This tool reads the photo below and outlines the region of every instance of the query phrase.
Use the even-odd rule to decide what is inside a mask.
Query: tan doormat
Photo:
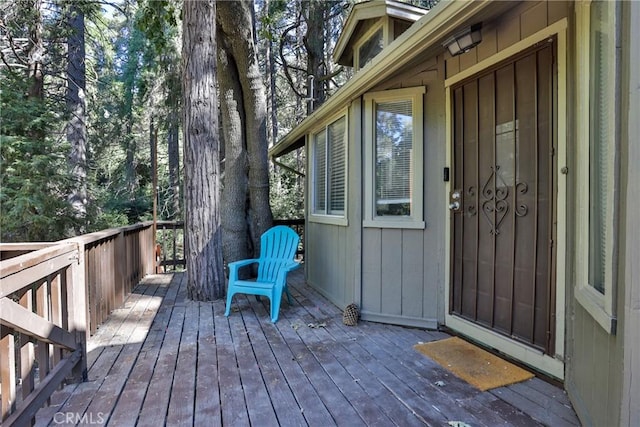
[[[414,348],[435,361],[455,375],[483,391],[526,380],[534,377],[533,374],[486,351],[457,337],[426,343],[416,344]]]

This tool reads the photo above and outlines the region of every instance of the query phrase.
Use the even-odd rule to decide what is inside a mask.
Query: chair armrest
[[[301,265],[301,263],[295,261],[291,261],[282,267],[282,268],[288,272],[292,271],[300,267]]]
[[[246,259],[237,261],[228,264],[229,272],[229,283],[232,283],[238,280],[238,272],[239,268],[256,263],[260,263],[260,259]]]
[[[277,284],[280,286],[284,287],[286,281],[286,277],[289,272],[294,270],[300,267],[301,264],[297,262],[293,261],[290,261],[283,265],[282,265],[278,273]]]
[[[260,261],[260,259],[245,259],[243,260],[236,261],[229,263],[228,262],[228,267],[231,268],[237,268],[255,263],[261,262]]]

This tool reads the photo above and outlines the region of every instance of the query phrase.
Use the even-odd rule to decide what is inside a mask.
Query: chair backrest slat
[[[260,267],[258,273],[258,281],[271,281],[275,280],[279,269],[282,264],[293,260],[296,252],[299,241],[299,237],[295,231],[289,227],[285,226],[275,226],[264,233],[261,237],[261,242]]]

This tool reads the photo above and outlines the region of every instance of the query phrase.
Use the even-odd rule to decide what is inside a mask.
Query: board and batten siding
[[[372,92],[421,86],[427,87],[424,97],[423,186],[423,207],[425,230],[414,229],[363,227],[362,232],[362,258],[361,307],[363,319],[403,325],[435,328],[444,318],[443,296],[444,264],[444,233],[446,196],[443,175],[445,160],[444,62],[442,56],[428,58],[372,89]],[[360,191],[364,192],[364,180],[358,184]],[[362,140],[363,146],[372,142]]]
[[[354,241],[349,227],[311,222],[307,222],[305,231],[307,244],[305,250],[307,282],[328,299],[341,308],[354,301],[353,282],[354,272],[357,257],[353,247]]]
[[[566,17],[570,17],[571,6],[572,2],[558,1],[543,1],[537,2],[525,1],[498,18],[492,21],[482,23],[482,42],[475,48],[464,54],[453,57],[447,55],[446,64],[446,78],[450,78],[489,57]]]

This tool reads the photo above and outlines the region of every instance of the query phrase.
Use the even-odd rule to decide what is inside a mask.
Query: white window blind
[[[314,195],[313,212],[316,213],[322,214],[326,212],[326,169],[327,165],[326,158],[326,133],[323,131],[314,136],[314,151],[313,155],[314,161],[314,167],[313,171],[314,181]]]
[[[413,181],[412,167],[413,135],[412,100],[401,100],[390,102],[375,103],[375,157],[375,211],[377,216],[411,216],[412,190],[411,185]]]
[[[329,191],[329,214],[341,214],[344,212],[345,194],[345,142],[346,120],[344,117],[328,126],[328,144],[330,152]]]
[[[331,123],[320,132],[313,135],[313,169],[312,173],[313,179],[312,213],[316,215],[328,215],[337,216],[344,215],[345,209],[346,177],[346,116]]]
[[[591,95],[589,124],[590,128],[590,157],[589,162],[590,176],[589,225],[589,283],[601,293],[605,293],[605,271],[607,252],[607,219],[610,208],[609,197],[609,182],[612,171],[611,166],[613,143],[613,133],[614,113],[613,109],[614,79],[612,67],[615,62],[614,41],[613,10],[606,2],[594,1],[591,5],[590,27],[591,31],[590,44],[590,91]]]

